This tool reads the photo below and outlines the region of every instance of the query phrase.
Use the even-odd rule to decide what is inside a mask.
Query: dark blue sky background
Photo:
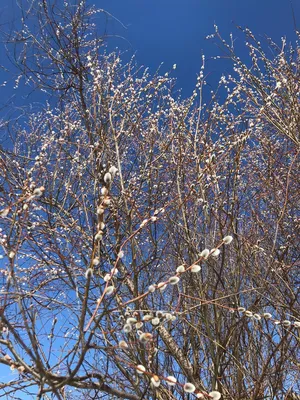
[[[220,50],[209,40],[204,38],[214,31],[214,22],[218,25],[220,33],[228,41],[231,31],[235,39],[235,46],[240,56],[246,58],[246,50],[243,44],[244,38],[241,32],[236,29],[236,25],[247,26],[259,37],[267,35],[279,43],[282,36],[287,36],[288,41],[295,40],[292,4],[298,29],[300,30],[300,0],[88,0],[88,2],[111,13],[117,19],[109,18],[104,25],[104,18],[97,18],[100,34],[106,31],[110,36],[108,40],[109,51],[118,46],[123,51],[127,50],[122,57],[126,60],[136,53],[136,59],[139,64],[150,67],[150,71],[154,72],[160,64],[164,62],[161,72],[170,71],[173,64],[177,63],[177,70],[172,72],[172,76],[177,78],[177,88],[181,88],[184,96],[190,95],[196,80],[196,75],[201,66],[201,55],[205,54],[207,60],[205,72],[210,74],[208,82],[215,86],[222,72],[230,72],[230,64],[223,60],[208,60],[214,55],[221,55]],[[0,87],[0,105],[4,105],[10,96],[15,95],[13,103],[20,105],[30,101],[35,97],[23,98],[22,87],[17,91],[13,89],[14,81],[9,74],[0,69],[0,86],[3,81],[9,81],[6,87]],[[8,0],[2,3],[0,18],[1,27],[13,20],[17,21],[19,16],[16,0]],[[0,50],[0,65],[10,66],[6,61],[6,56],[3,46]],[[120,20],[126,28],[121,25],[116,19]]]
[[[282,36],[286,36],[289,42],[295,40],[293,15],[290,0],[102,0],[94,0],[95,4],[111,13],[126,26],[126,30],[113,18],[109,19],[106,28],[107,33],[113,36],[108,40],[108,47],[111,51],[117,46],[123,51],[128,50],[123,56],[126,60],[135,53],[138,64],[150,67],[150,71],[154,72],[160,64],[164,62],[161,72],[170,71],[173,64],[177,63],[177,69],[172,72],[172,76],[177,78],[177,87],[181,88],[184,96],[190,95],[196,80],[196,76],[201,66],[201,56],[205,53],[207,60],[206,73],[211,72],[210,78],[212,82],[217,82],[222,72],[230,72],[230,66],[222,59],[208,61],[211,56],[220,55],[219,49],[210,41],[204,39],[214,31],[214,22],[218,25],[220,33],[227,40],[231,31],[236,39],[235,44],[241,58],[247,58],[243,42],[243,35],[236,29],[235,25],[247,26],[258,36],[267,35],[279,43]],[[8,84],[0,87],[0,116],[9,115],[8,108],[2,109],[11,97],[10,105],[31,104],[33,96],[26,97],[22,85],[18,90],[14,90],[13,69],[8,62],[4,46],[0,44],[0,65],[6,66],[10,72],[0,68],[0,85],[6,80]],[[18,18],[18,9],[15,4],[16,0],[1,0],[0,29],[7,29],[9,23]],[[292,0],[297,26],[300,31],[300,0]],[[13,378],[12,372],[8,368],[0,367],[0,381]],[[104,29],[103,18],[98,18],[99,34],[103,33]],[[41,103],[44,96],[38,96]]]
[[[96,3],[103,8],[108,11],[121,21],[128,28],[123,30],[116,21],[110,21],[107,32],[121,34],[124,38],[122,45],[120,39],[111,39],[110,44],[118,45],[124,48],[129,48],[131,52],[135,52],[138,63],[148,66],[154,71],[160,63],[164,62],[163,70],[169,70],[175,62],[177,67],[173,74],[178,80],[178,86],[182,88],[184,95],[189,95],[196,80],[196,75],[201,66],[201,56],[203,52],[208,58],[214,55],[220,55],[218,48],[209,40],[205,40],[205,37],[214,31],[214,23],[218,25],[220,33],[227,40],[231,31],[236,39],[235,44],[239,54],[243,55],[245,51],[243,44],[243,35],[236,29],[236,25],[247,26],[256,34],[262,37],[266,34],[279,44],[281,36],[286,36],[290,40],[295,39],[292,9],[290,0],[126,0],[103,0]],[[206,72],[212,72],[212,79],[217,80],[224,69],[230,66],[222,60],[207,62]],[[293,0],[292,3],[298,28],[300,31],[300,0]]]

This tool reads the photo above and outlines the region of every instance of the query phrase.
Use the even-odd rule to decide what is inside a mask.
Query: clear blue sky
[[[288,40],[295,40],[292,11],[290,0],[102,0],[95,0],[96,5],[111,13],[125,25],[126,29],[121,26],[116,20],[110,19],[107,26],[107,32],[112,35],[121,35],[123,39],[116,36],[109,39],[109,50],[116,46],[128,52],[125,58],[135,53],[138,63],[149,67],[154,72],[163,61],[162,72],[169,71],[175,62],[178,68],[171,74],[178,79],[178,87],[183,88],[183,95],[188,96],[191,92],[201,65],[201,54],[205,54],[207,58],[220,53],[211,41],[205,40],[206,35],[212,33],[214,23],[218,24],[219,30],[226,40],[231,31],[236,38],[236,45],[240,55],[245,55],[243,45],[243,37],[240,32],[236,30],[235,25],[247,26],[257,35],[267,35],[279,42],[281,36],[287,36]],[[6,87],[0,87],[0,106],[6,103],[9,97],[14,95],[14,104],[25,104],[31,101],[31,97],[23,98],[22,88],[17,92],[13,90],[14,82],[11,75],[0,68],[0,86],[6,79],[8,83]],[[2,1],[0,17],[0,24],[7,23],[18,16],[17,7],[11,5],[16,0]],[[222,59],[217,61],[211,61],[207,63],[206,72],[212,71],[213,79],[217,80],[221,74],[227,67]],[[292,0],[297,26],[300,31],[300,0]],[[14,377],[9,369],[0,366],[0,380],[12,379]],[[0,65],[8,66],[4,47],[0,46]],[[103,20],[99,18],[99,33],[103,32]]]
[[[207,58],[221,53],[211,41],[205,40],[206,36],[214,31],[213,24],[217,24],[220,32],[225,39],[229,38],[230,31],[237,39],[235,43],[239,52],[243,55],[243,36],[235,27],[236,25],[247,26],[256,34],[261,36],[268,35],[278,43],[283,35],[290,39],[295,39],[292,10],[290,0],[105,0],[96,2],[99,6],[111,13],[125,25],[128,29],[122,29],[117,22],[110,21],[107,32],[119,34],[124,37],[123,43],[119,38],[111,39],[110,46],[117,45],[136,53],[136,58],[139,63],[149,67],[154,71],[160,63],[164,61],[164,69],[169,70],[175,62],[178,69],[172,74],[178,78],[178,86],[183,88],[184,95],[190,94],[196,79],[196,75],[201,65],[201,54],[205,54]],[[207,63],[206,72],[215,72],[217,80],[224,67],[224,62],[220,60]],[[300,31],[300,0],[292,0],[297,26]]]
[[[125,25],[126,29],[111,17],[106,26],[107,33],[113,36],[109,39],[109,49],[113,49],[117,46],[123,50],[128,50],[127,55],[123,55],[124,60],[135,53],[138,63],[149,67],[154,72],[160,64],[164,62],[162,72],[169,71],[175,62],[178,68],[171,74],[179,80],[177,87],[183,89],[183,95],[188,96],[191,92],[196,79],[196,75],[201,65],[201,54],[205,54],[207,59],[214,55],[220,55],[220,50],[204,37],[213,32],[214,22],[218,25],[220,33],[226,40],[231,31],[236,39],[235,43],[241,57],[245,51],[243,44],[243,36],[235,27],[236,25],[247,26],[257,35],[262,37],[266,34],[278,43],[283,35],[290,40],[295,40],[293,18],[291,4],[293,5],[297,26],[300,31],[300,0],[88,0],[88,2],[108,11]],[[16,0],[7,0],[0,10],[0,23],[2,24],[18,18],[18,8],[15,4]],[[206,72],[211,72],[211,81],[216,82],[221,74],[227,67],[223,60],[207,61]],[[0,105],[4,103],[10,95],[16,94],[13,88],[15,82],[11,81],[5,88],[1,88]],[[9,75],[0,70],[0,84],[5,80],[9,80]],[[2,46],[0,50],[0,64],[5,64],[5,52]],[[100,35],[104,30],[103,19],[99,17],[98,22]],[[15,103],[27,102],[19,96],[23,93],[18,93]]]

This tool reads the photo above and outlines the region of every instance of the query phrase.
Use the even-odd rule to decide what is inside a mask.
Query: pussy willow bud
[[[104,178],[103,179],[106,184],[110,184],[112,180],[112,176],[110,172],[107,172],[104,176]]]

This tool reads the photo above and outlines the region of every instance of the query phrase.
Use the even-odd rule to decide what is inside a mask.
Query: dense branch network
[[[1,252],[0,365],[14,374],[0,386],[8,397],[22,392],[39,398],[78,399],[112,398],[137,399],[217,399],[246,400],[294,398],[299,392],[297,349],[300,328],[298,215],[299,203],[299,48],[275,47],[273,57],[267,55],[250,30],[244,30],[252,63],[249,68],[222,39],[217,28],[211,38],[217,40],[233,62],[233,75],[221,77],[217,90],[212,95],[206,94],[205,56],[192,97],[184,99],[174,93],[173,71],[152,76],[132,61],[124,65],[117,53],[107,54],[102,50],[103,40],[89,35],[94,29],[92,17],[98,12],[81,1],[76,7],[64,8],[44,1],[32,3],[31,15],[24,13],[21,48],[16,47],[16,65],[22,66],[17,85],[24,79],[34,88],[41,88],[53,97],[46,107],[10,127],[11,142],[0,147],[0,236]],[[33,15],[39,22],[39,30],[33,34],[25,18]]]

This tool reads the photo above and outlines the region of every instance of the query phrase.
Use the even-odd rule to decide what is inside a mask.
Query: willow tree
[[[14,33],[15,65],[20,68],[19,83],[24,79],[36,90],[44,90],[45,106],[8,126],[10,141],[0,148],[1,276],[1,313],[0,365],[8,378],[0,386],[8,398],[28,394],[37,398],[78,399],[116,398],[134,399],[271,399],[294,398],[299,390],[297,352],[300,322],[297,272],[299,248],[297,239],[299,178],[297,174],[299,147],[299,48],[274,47],[273,58],[268,57],[250,31],[245,31],[253,66],[244,64],[216,31],[213,37],[220,42],[233,62],[233,75],[221,77],[218,89],[209,99],[205,91],[205,57],[193,94],[187,99],[174,92],[175,79],[139,68],[133,60],[124,65],[117,53],[107,54],[94,28],[93,17],[99,12],[81,2],[74,7],[43,1],[30,4],[30,13],[24,13],[22,31]],[[38,24],[26,23],[32,17]]]

